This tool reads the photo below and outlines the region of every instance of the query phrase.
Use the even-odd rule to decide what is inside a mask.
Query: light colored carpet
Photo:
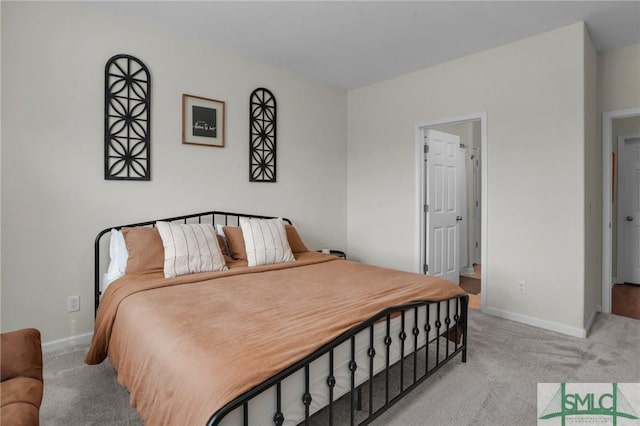
[[[598,314],[588,339],[578,339],[493,317],[471,310],[469,316],[468,361],[464,365],[458,358],[441,369],[377,420],[374,425],[407,426],[422,425],[536,425],[536,395],[538,382],[640,382],[640,321],[613,315]],[[117,383],[113,368],[106,362],[98,366],[86,366],[83,361],[87,347],[79,347],[44,355],[44,398],[40,413],[42,425],[142,425],[136,410],[129,406],[129,393]]]

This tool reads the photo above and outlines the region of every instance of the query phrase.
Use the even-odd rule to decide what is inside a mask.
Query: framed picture
[[[224,147],[225,123],[225,102],[186,94],[182,94],[182,101],[183,112],[182,117],[182,143],[218,147]]]

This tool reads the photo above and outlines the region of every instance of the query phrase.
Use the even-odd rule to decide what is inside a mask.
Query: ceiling
[[[392,1],[336,1],[256,2],[234,1],[166,2],[145,1],[91,3],[103,11],[160,28],[242,57],[253,59],[344,89],[357,88],[413,71],[581,21],[586,22],[595,47],[599,51],[640,43],[640,1],[470,1],[426,1],[414,2]]]

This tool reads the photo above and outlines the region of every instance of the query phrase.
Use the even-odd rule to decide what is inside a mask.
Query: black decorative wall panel
[[[250,101],[250,182],[276,182],[276,100],[274,96],[268,89],[262,88],[258,88],[251,93]]]
[[[150,101],[151,83],[150,74],[146,66],[138,59],[129,55],[120,54],[110,58],[105,67],[105,180],[150,180]]]

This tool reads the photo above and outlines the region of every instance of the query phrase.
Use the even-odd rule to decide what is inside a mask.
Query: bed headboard
[[[162,219],[153,220],[131,224],[112,226],[104,229],[98,233],[95,239],[94,244],[94,315],[96,314],[100,300],[101,292],[101,263],[100,247],[102,238],[113,229],[119,229],[127,227],[136,227],[140,226],[155,227],[156,222],[160,221],[173,222],[181,222],[185,224],[192,223],[204,223],[239,226],[240,218],[255,218],[270,219],[274,216],[267,216],[250,214],[215,211],[209,211]],[[291,224],[289,219],[283,218],[284,221]]]

